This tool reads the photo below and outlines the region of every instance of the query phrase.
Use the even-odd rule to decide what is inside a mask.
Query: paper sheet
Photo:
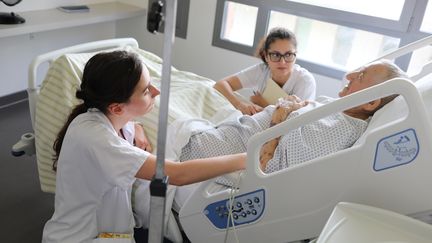
[[[266,87],[262,95],[263,97],[268,103],[273,105],[276,104],[276,103],[279,98],[288,96],[288,95],[276,82],[271,79],[268,79],[267,82]]]

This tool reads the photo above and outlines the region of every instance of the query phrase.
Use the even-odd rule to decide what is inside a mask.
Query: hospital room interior
[[[294,242],[432,242],[432,162],[432,8],[432,3],[427,0],[370,0],[354,1],[318,0],[0,0],[0,181],[0,242]],[[69,221],[80,208],[61,213],[69,202],[87,202],[84,198],[74,199],[68,191],[67,173],[61,163],[73,161],[55,151],[59,132],[73,109],[81,104],[77,90],[84,89],[81,78],[90,68],[94,56],[110,53],[126,53],[140,61],[143,70],[139,80],[145,80],[153,101],[150,109],[129,121],[143,129],[147,147],[139,147],[135,139],[126,145],[156,160],[153,180],[135,180],[148,161],[134,164],[133,183],[125,190],[126,204],[135,225],[125,232],[101,229],[100,222],[87,228],[83,226],[88,217],[83,217],[78,227]],[[208,172],[211,176],[191,185],[168,186],[169,182],[176,183],[175,176],[165,177],[164,160],[181,161],[227,155],[238,154],[242,156],[244,168],[226,169],[232,173]],[[224,131],[225,141],[198,140],[204,135]],[[117,216],[99,217],[101,212],[95,209],[98,219],[111,219],[101,225],[116,225]],[[55,224],[68,226],[60,233],[55,233]],[[267,122],[256,131],[251,124],[261,124],[261,117]],[[128,140],[121,129],[116,139]],[[89,114],[99,109],[95,106],[82,111]],[[91,232],[91,238],[80,238],[84,233]],[[387,76],[376,73],[384,67]],[[277,114],[288,110],[280,120]],[[73,136],[66,132],[65,139]],[[93,181],[106,179],[93,177]],[[272,153],[265,152],[270,146]]]

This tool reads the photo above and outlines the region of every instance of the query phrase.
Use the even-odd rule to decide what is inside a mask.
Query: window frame
[[[420,29],[427,5],[428,0],[405,0],[399,20],[393,20],[328,8],[300,3],[280,0],[217,0],[216,11],[212,44],[211,45],[253,56],[260,40],[266,33],[271,11],[276,11],[288,14],[361,30],[367,31],[400,39],[399,47],[432,34],[420,31]],[[236,43],[221,38],[221,33],[223,25],[223,19],[225,4],[227,2],[233,2],[253,6],[258,8],[258,13],[253,45],[249,46]],[[344,70],[316,63],[310,60],[306,60],[298,58],[297,63],[314,73],[338,79],[342,78],[347,70]],[[411,53],[397,59],[395,61],[401,68],[406,70],[409,64]]]

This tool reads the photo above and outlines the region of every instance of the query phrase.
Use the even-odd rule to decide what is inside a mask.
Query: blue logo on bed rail
[[[374,163],[374,170],[377,171],[383,170],[402,165],[407,164],[414,160],[418,154],[419,150],[419,145],[417,137],[414,129],[409,129],[384,138],[379,141],[377,145]]]

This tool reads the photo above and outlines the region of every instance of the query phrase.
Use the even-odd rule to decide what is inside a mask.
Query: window
[[[316,20],[296,16],[275,11],[271,11],[268,26],[268,31],[275,27],[285,27],[295,33],[298,41],[298,58],[306,60],[310,60],[321,65],[327,65],[331,67],[343,70],[344,68],[353,69],[376,57],[381,55],[390,49],[396,49],[399,44],[399,39],[383,35],[351,28]]]
[[[226,1],[225,5],[225,9],[223,19],[224,19],[221,34],[222,39],[237,43],[246,45],[251,46],[253,45],[253,38],[255,33],[256,21],[258,9],[257,7],[250,6],[233,2]]]
[[[399,19],[403,8],[404,0],[372,0],[352,1],[330,0],[288,0],[288,1],[301,3],[327,8],[360,14],[383,18],[395,20]]]
[[[432,48],[431,46],[428,46],[421,48],[413,52],[409,66],[407,70],[408,75],[411,76],[416,74],[421,71],[421,67],[426,63],[432,61]]]
[[[255,52],[259,42],[272,27],[286,27],[295,33],[298,39],[298,57],[297,62],[312,72],[340,79],[346,71],[357,67],[403,45],[427,36],[428,32],[432,33],[432,4],[422,0],[373,0],[351,1],[329,0],[218,0],[217,5],[213,41],[212,45],[251,55]],[[404,69],[415,70],[415,58],[419,61],[432,58],[432,48],[396,59],[396,63]],[[235,20],[231,18],[238,18],[241,20]],[[413,59],[409,67],[410,59]]]
[[[428,2],[426,10],[420,30],[425,32],[432,33],[432,6],[431,2]]]

